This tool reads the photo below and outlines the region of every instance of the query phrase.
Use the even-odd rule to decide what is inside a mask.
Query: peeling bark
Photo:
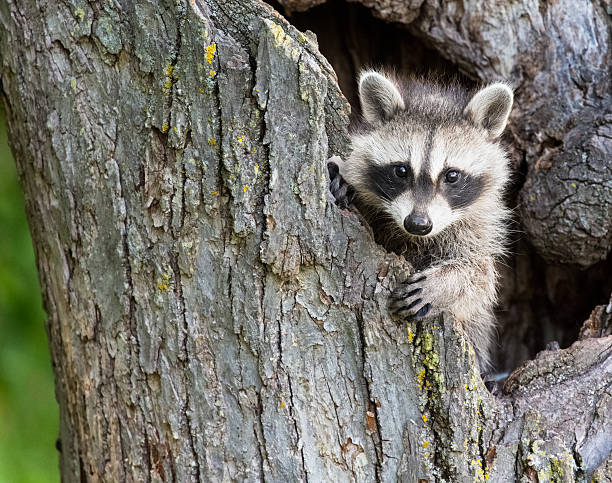
[[[409,271],[408,263],[376,245],[356,214],[338,211],[328,195],[325,161],[331,154],[345,155],[349,107],[337,86],[333,71],[308,35],[301,34],[265,4],[251,0],[170,2],[158,7],[142,0],[124,4],[70,1],[39,6],[30,0],[0,4],[1,79],[11,142],[24,190],[48,319],[47,324],[60,408],[61,470],[64,481],[322,481],[507,481],[551,477],[580,482],[605,469],[610,417],[612,337],[586,339],[565,350],[547,352],[513,376],[498,400],[487,392],[475,368],[472,350],[442,314],[419,325],[394,322],[386,313],[388,293]],[[574,432],[566,421],[579,421]]]

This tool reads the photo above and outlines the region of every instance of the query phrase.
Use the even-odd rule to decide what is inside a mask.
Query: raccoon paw
[[[393,315],[404,318],[421,318],[426,316],[432,308],[432,301],[428,298],[427,283],[428,276],[422,272],[417,272],[412,275],[402,284],[393,291],[390,297],[390,310]]]
[[[355,196],[355,191],[342,177],[339,172],[339,167],[335,162],[329,161],[327,165],[330,179],[330,191],[334,197],[338,206],[343,209],[346,209],[352,202]]]

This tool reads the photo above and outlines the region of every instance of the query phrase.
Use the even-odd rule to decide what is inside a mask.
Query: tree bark
[[[355,213],[338,211],[328,195],[325,161],[331,154],[345,155],[349,107],[337,86],[335,74],[310,37],[299,32],[265,4],[254,0],[104,3],[69,0],[43,6],[31,0],[0,4],[3,97],[12,145],[24,190],[48,319],[47,324],[60,409],[60,468],[64,481],[486,481],[587,481],[595,471],[608,476],[612,411],[612,337],[584,339],[566,350],[548,351],[513,375],[498,399],[487,392],[475,368],[472,350],[442,314],[417,325],[390,320],[386,310],[388,293],[410,270],[407,262],[377,246]]]

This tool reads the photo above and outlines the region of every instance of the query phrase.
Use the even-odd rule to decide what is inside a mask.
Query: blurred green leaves
[[[23,194],[18,183],[16,170],[8,144],[3,113],[0,109],[0,239],[3,245],[0,251],[0,482],[26,482],[39,483],[59,481],[58,458],[55,443],[57,437],[59,410],[54,396],[53,377],[44,325],[45,315],[43,310],[31,239],[25,214]]]

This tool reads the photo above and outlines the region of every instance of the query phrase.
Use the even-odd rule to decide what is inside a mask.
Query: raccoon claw
[[[422,301],[422,299],[420,298],[407,305],[403,306],[400,310],[401,312],[405,312],[403,311],[410,313],[412,309]]]
[[[421,292],[422,290],[422,288],[419,288],[415,289],[406,294],[406,298],[409,298]]]
[[[423,287],[418,285],[428,278],[421,273],[415,273],[406,280],[402,285],[395,289],[391,295],[390,310],[393,314],[399,317],[410,317],[421,318],[426,316],[430,311],[432,307],[431,303],[424,299]]]
[[[415,315],[416,318],[421,318],[425,317],[430,310],[431,308],[431,304],[429,303],[427,303],[419,309]]]
[[[422,273],[420,272],[416,272],[407,279],[404,283],[404,285],[409,285],[413,284],[426,280],[427,277]]]
[[[355,196],[355,191],[342,177],[339,172],[339,167],[335,162],[331,161],[327,164],[330,180],[330,184],[329,188],[336,201],[336,204],[343,209],[348,207],[352,202]]]
[[[337,165],[332,162],[328,162],[328,171],[330,179],[330,191],[333,193],[339,189],[342,178],[339,174],[339,169]]]
[[[338,165],[334,162],[332,161],[328,161],[327,166],[330,179],[334,179],[339,173],[339,169]]]

